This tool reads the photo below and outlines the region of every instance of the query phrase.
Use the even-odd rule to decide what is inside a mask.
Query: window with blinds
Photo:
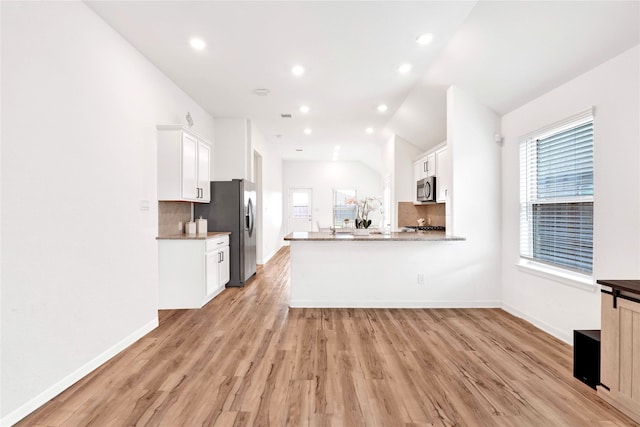
[[[593,258],[593,112],[589,110],[524,139],[520,147],[520,254],[523,258],[591,275]]]
[[[356,206],[353,202],[356,198],[356,189],[333,189],[333,227],[343,227],[346,222],[354,222],[356,214]]]

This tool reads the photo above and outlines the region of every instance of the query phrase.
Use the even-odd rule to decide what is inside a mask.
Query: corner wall
[[[157,231],[156,124],[184,123],[188,110],[194,118],[196,132],[213,140],[213,119],[82,2],[1,2],[2,16],[2,134],[2,207],[1,276],[2,286],[1,351],[2,425],[12,425],[157,325]],[[149,210],[141,209],[141,201],[149,201]]]
[[[452,86],[447,90],[447,148],[452,170],[452,186],[446,212],[451,214],[451,221],[447,221],[447,233],[467,238],[465,242],[460,242],[461,247],[457,257],[451,260],[451,268],[463,273],[466,278],[465,291],[473,295],[483,295],[483,299],[488,299],[495,302],[500,300],[500,235],[501,231],[500,198],[500,170],[501,146],[494,141],[494,136],[500,129],[499,117],[495,113],[459,88]]]
[[[518,270],[519,250],[519,164],[518,149],[521,136],[563,119],[595,105],[594,133],[594,279],[627,279],[640,277],[640,170],[638,166],[640,155],[640,82],[640,47],[635,47],[502,117],[504,144],[502,162],[502,218],[503,251],[502,256],[502,301],[506,310],[526,319],[542,329],[571,344],[573,329],[600,329],[600,296],[597,289],[585,290]]]

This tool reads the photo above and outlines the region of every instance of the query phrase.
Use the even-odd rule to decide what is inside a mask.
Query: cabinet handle
[[[425,162],[423,162],[423,172],[427,172],[427,163]]]
[[[224,262],[224,252],[220,252],[221,256],[221,262]]]

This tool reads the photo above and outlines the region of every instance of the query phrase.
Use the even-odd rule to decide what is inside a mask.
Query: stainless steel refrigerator
[[[249,181],[235,179],[231,181],[212,181],[210,185],[211,203],[194,203],[194,215],[196,219],[202,217],[208,220],[208,231],[230,231],[230,280],[226,287],[242,287],[256,272],[256,232],[255,227],[256,197],[255,184]]]

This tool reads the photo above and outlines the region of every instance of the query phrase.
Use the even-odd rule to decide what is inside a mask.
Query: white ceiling
[[[127,40],[215,117],[244,117],[252,119],[267,139],[279,145],[284,159],[330,159],[335,145],[341,145],[339,160],[360,160],[377,169],[380,163],[380,144],[393,132],[425,149],[446,139],[446,88],[453,83],[468,91],[501,115],[639,43],[639,1],[474,2],[448,1],[399,2],[246,2],[88,1],[88,5]],[[434,43],[422,47],[415,43],[416,36],[424,32],[434,33]],[[197,35],[207,43],[205,51],[193,51],[188,41]],[[400,75],[396,68],[405,61],[414,64],[409,75]],[[290,70],[296,63],[306,68],[304,76],[294,77]],[[264,98],[252,94],[255,88],[269,88],[270,94]],[[375,109],[380,102],[390,106],[384,115]],[[308,115],[298,112],[302,103],[312,108]],[[376,130],[370,136],[363,131],[370,126]],[[302,133],[307,126],[313,130],[311,136]],[[280,118],[281,113],[293,114],[291,119]]]

